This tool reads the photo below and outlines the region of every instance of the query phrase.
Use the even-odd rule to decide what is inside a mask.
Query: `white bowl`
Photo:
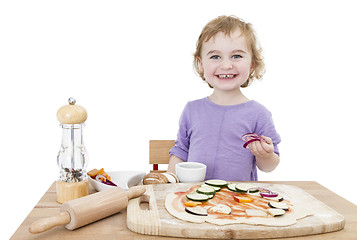
[[[117,185],[117,186],[122,188],[126,190],[131,187],[139,184],[143,178],[145,174],[145,172],[141,171],[114,171],[112,172],[107,172],[107,174],[111,177],[111,181]],[[107,185],[98,181],[95,180],[88,176],[90,184],[98,191],[101,191],[110,188],[115,186],[113,186]]]
[[[206,165],[201,163],[195,162],[182,162],[176,164],[175,167],[176,174],[179,179],[179,181],[184,183],[193,182],[200,182],[204,181],[206,173]]]

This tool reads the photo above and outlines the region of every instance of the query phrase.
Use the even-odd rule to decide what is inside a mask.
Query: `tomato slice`
[[[237,195],[233,196],[234,200],[241,203],[249,203],[253,201],[253,199],[249,197],[235,196]]]

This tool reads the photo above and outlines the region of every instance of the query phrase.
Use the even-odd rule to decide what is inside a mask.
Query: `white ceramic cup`
[[[184,183],[193,182],[200,182],[204,181],[206,173],[206,165],[201,163],[195,162],[183,162],[181,163],[176,163],[175,168],[176,174],[180,182]]]

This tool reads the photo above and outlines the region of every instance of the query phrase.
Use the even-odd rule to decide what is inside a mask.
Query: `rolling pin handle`
[[[129,189],[127,193],[128,195],[128,199],[130,199],[138,197],[145,193],[146,189],[145,186],[136,186],[129,188]]]
[[[31,233],[40,233],[48,230],[56,226],[64,225],[70,223],[71,219],[70,214],[67,212],[60,212],[58,215],[51,217],[38,220],[31,224],[29,231]]]

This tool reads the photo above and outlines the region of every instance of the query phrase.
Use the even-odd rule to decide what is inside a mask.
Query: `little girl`
[[[250,100],[242,94],[241,89],[248,86],[255,79],[260,79],[264,72],[264,65],[252,26],[236,17],[232,16],[221,16],[209,22],[204,28],[198,40],[194,57],[195,70],[200,76],[213,90],[211,96],[201,99],[188,102],[184,109],[179,122],[179,129],[175,145],[169,152],[171,157],[168,167],[168,172],[175,173],[175,164],[184,161],[191,161],[203,163],[207,166],[206,179],[221,179],[231,181],[257,181],[257,167],[261,170],[267,172],[273,171],[280,162],[277,144],[280,142],[280,137],[276,131],[272,119],[271,114],[265,107],[254,100]],[[250,143],[247,148],[243,148],[244,142],[241,137],[247,133],[255,133],[261,135],[261,140]]]

